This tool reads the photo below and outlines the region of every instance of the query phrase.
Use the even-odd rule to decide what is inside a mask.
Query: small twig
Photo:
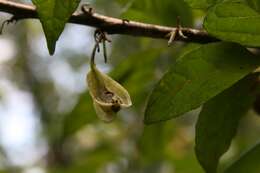
[[[123,24],[131,22],[127,19],[122,19],[122,22]]]
[[[107,63],[107,57],[106,44],[106,40],[103,40],[102,43],[103,47],[103,51],[104,59],[105,63]]]
[[[185,39],[188,38],[183,34],[181,25],[180,20],[180,16],[177,16],[177,28],[179,36]]]
[[[176,25],[177,25],[175,30],[170,32],[168,35],[170,35],[169,41],[168,42],[168,46],[170,46],[174,40],[175,40],[177,35],[183,39],[187,39],[187,37],[183,34],[180,22],[180,16],[177,16],[177,18]]]
[[[82,12],[86,14],[92,15],[94,13],[93,10],[93,8],[89,5],[91,4],[85,3],[87,4],[83,4],[81,7]]]
[[[168,46],[170,46],[174,40],[176,36],[177,32],[178,33],[177,29],[173,31],[168,34],[169,36],[170,34],[170,37],[168,41]]]

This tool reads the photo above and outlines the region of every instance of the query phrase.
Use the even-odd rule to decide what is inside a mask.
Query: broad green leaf
[[[133,0],[132,3],[131,2],[127,11],[123,13],[123,17],[128,19],[131,20],[136,20],[144,22],[159,24],[174,26],[176,23],[177,16],[180,16],[181,22],[181,24],[186,26],[188,25],[190,26],[192,22],[192,18],[191,11],[187,4],[182,0],[175,1],[171,0],[141,0],[143,1],[137,0]]]
[[[256,95],[254,90],[255,84],[257,80],[258,74],[254,74],[246,77],[238,82],[230,88],[227,89],[221,93],[204,104],[203,108],[199,116],[196,126],[196,142],[195,149],[197,157],[202,167],[209,173],[214,173],[216,172],[219,160],[223,153],[227,151],[231,143],[232,138],[235,136],[239,121],[252,105]]]
[[[222,40],[227,41],[235,42],[247,46],[257,47],[260,46],[260,14],[255,11],[244,3],[234,3],[227,2],[218,4],[209,10],[208,14],[204,21],[204,27],[208,33]]]
[[[193,8],[198,9],[206,9],[213,5],[219,1],[221,0],[183,0],[186,2]]]
[[[260,143],[259,143],[256,145],[248,151],[243,155],[228,168],[224,173],[259,173],[260,167],[259,160],[260,162]]]
[[[256,68],[260,63],[260,59],[254,56],[243,47],[236,44],[219,42],[201,46],[201,47],[186,54],[182,57],[178,58],[176,62],[164,76],[156,86],[151,95],[146,108],[144,123],[149,124],[177,117],[191,110],[196,108],[216,95],[232,85]]]
[[[72,14],[76,9],[80,1],[81,0],[32,0],[32,1],[36,6],[39,17],[42,24],[45,35],[50,55],[54,54],[56,42],[64,29],[66,23]]]

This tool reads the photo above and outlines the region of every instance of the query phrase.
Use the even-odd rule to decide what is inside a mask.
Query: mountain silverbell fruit
[[[132,105],[131,99],[129,94],[125,88],[124,88],[118,83],[110,77],[107,75],[98,70],[94,62],[94,58],[96,50],[98,46],[98,42],[94,47],[92,55],[90,67],[91,67],[90,71],[87,75],[87,83],[89,88],[89,92],[93,100],[93,104],[98,117],[103,121],[106,122],[111,122],[115,117],[117,112],[122,108],[128,107]]]

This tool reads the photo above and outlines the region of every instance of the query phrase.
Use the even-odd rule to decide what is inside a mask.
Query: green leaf
[[[193,8],[198,9],[206,9],[213,5],[219,1],[221,0],[185,0],[185,3],[186,1],[189,5],[190,6]]]
[[[260,62],[260,60],[254,56],[243,47],[239,45],[230,43],[214,43],[202,46],[199,48],[189,52],[182,57],[178,58],[176,62],[164,76],[156,86],[151,95],[146,108],[144,123],[149,124],[170,119],[181,115],[189,111],[198,107],[208,100],[232,85],[239,80],[255,69]]]
[[[130,20],[136,20],[144,22],[159,24],[174,26],[176,23],[177,16],[180,16],[181,20],[181,24],[185,26],[189,25],[190,26],[192,22],[192,16],[191,11],[187,4],[182,0],[175,1],[171,0],[133,0],[133,2],[128,6],[130,6],[127,11],[123,13],[123,18],[126,18]]]
[[[255,94],[254,87],[258,77],[258,74],[255,74],[247,76],[234,85],[210,100],[206,103],[204,105],[196,125],[196,144],[195,149],[197,157],[200,163],[207,173],[214,173],[216,172],[219,160],[223,153],[227,151],[231,143],[232,138],[235,136],[239,121],[252,105],[255,98]]]
[[[259,143],[256,145],[243,155],[228,168],[224,173],[259,173],[260,167],[259,161],[260,159],[260,143]]]
[[[260,14],[255,11],[244,3],[234,3],[227,2],[218,4],[209,10],[208,14],[204,21],[204,27],[208,33],[222,40],[227,41],[235,42],[247,46],[257,47],[260,46]]]
[[[37,12],[38,14],[43,27],[44,32],[46,37],[48,47],[50,55],[54,54],[56,42],[64,29],[66,23],[72,14],[76,9],[80,1],[81,0],[32,0],[35,6],[36,4]]]

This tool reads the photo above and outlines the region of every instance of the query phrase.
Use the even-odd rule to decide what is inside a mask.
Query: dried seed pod
[[[89,89],[90,94],[93,100],[94,107],[99,118],[104,121],[108,122],[112,121],[115,117],[116,113],[122,108],[131,106],[132,105],[130,97],[126,89],[125,89],[118,83],[110,77],[107,75],[99,71],[96,67],[94,63],[92,63],[91,66],[91,70],[87,75],[87,81]]]

